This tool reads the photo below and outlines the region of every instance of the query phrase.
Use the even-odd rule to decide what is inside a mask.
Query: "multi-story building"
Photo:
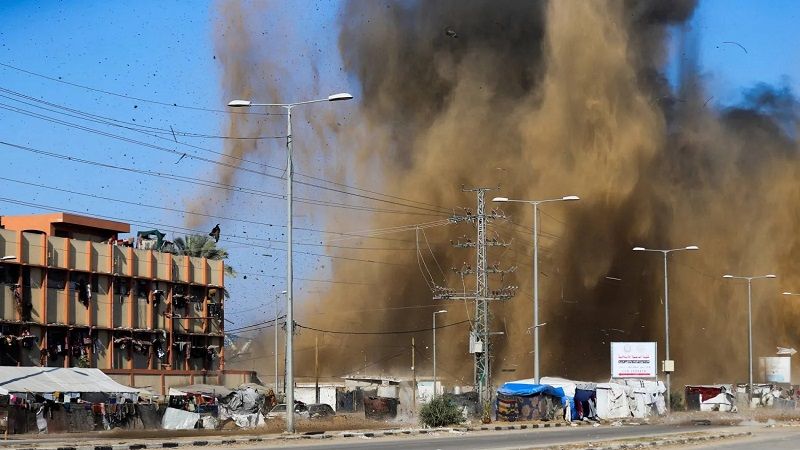
[[[130,232],[130,224],[64,213],[22,216],[1,216],[0,221],[0,365],[99,368],[120,382],[133,386],[148,386],[163,393],[171,386],[200,383],[237,385],[251,380],[253,372],[224,370],[224,261],[177,255],[163,251],[162,236],[155,230],[138,234],[144,238],[119,240],[119,234]]]

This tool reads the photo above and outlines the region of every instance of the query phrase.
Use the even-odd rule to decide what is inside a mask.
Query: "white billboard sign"
[[[655,378],[657,375],[657,363],[656,342],[611,342],[611,378]]]
[[[764,381],[768,383],[791,383],[791,357],[779,356],[777,357],[764,357],[760,358],[760,365],[761,370],[764,375]]]

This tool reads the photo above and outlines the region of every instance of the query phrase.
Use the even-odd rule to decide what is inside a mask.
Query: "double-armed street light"
[[[522,200],[510,199],[506,197],[495,197],[492,202],[504,202],[525,203],[533,206],[534,217],[533,224],[534,255],[533,260],[533,280],[534,284],[533,295],[533,315],[534,365],[534,378],[537,385],[540,380],[540,362],[539,339],[539,289],[538,248],[538,235],[539,205],[545,203],[567,201],[576,201],[581,199],[576,195],[570,195],[559,198],[540,200]]]
[[[293,351],[293,334],[294,330],[293,311],[293,283],[292,236],[292,208],[293,202],[292,189],[293,185],[292,130],[292,111],[293,107],[315,103],[349,100],[354,97],[348,93],[339,93],[331,95],[326,98],[292,103],[254,103],[249,100],[233,100],[228,103],[228,107],[279,107],[285,109],[287,114],[287,134],[286,138],[287,158],[287,250],[287,304],[286,321],[287,325],[286,338],[286,374],[284,382],[286,389],[286,403],[287,407],[286,420],[287,432],[294,433],[294,398]]]
[[[759,279],[773,279],[778,277],[774,274],[770,274],[758,276],[738,276],[727,274],[722,278],[731,279],[746,280],[748,288],[748,353],[749,389],[749,399],[752,400],[753,392],[753,352],[752,329],[752,280]]]
[[[639,246],[633,248],[632,251],[647,252],[658,252],[663,254],[664,262],[664,296],[665,318],[665,358],[663,370],[666,375],[666,405],[668,412],[671,408],[671,390],[670,375],[674,368],[674,364],[670,358],[669,333],[669,300],[668,277],[668,255],[673,252],[684,251],[696,251],[700,248],[695,245],[690,245],[685,247],[669,249],[651,249]]]

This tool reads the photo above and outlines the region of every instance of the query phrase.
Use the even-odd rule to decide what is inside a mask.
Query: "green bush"
[[[423,425],[433,428],[459,424],[464,421],[461,409],[448,398],[440,396],[423,405],[420,412],[420,420]]]
[[[672,411],[681,411],[686,410],[686,406],[685,402],[683,398],[683,391],[672,391],[671,394],[670,404],[671,402],[670,409]]]

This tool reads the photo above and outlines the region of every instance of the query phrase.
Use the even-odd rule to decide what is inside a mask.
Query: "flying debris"
[[[722,44],[726,44],[735,45],[739,47],[747,54],[748,52],[746,48],[744,46],[737,42],[733,41],[723,41]]]
[[[453,27],[447,27],[445,30],[445,34],[450,37],[454,38],[458,38],[458,34],[451,28]]]
[[[217,225],[210,231],[209,236],[211,236],[215,239],[215,243],[219,241],[220,233],[221,232],[219,224],[215,224]]]

